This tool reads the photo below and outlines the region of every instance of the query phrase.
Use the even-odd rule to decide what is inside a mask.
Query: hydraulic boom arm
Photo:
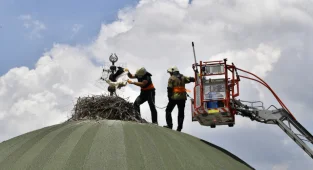
[[[270,86],[266,82],[256,75],[245,70],[236,67],[233,63],[230,65],[226,63],[227,59],[215,61],[202,61],[198,64],[195,57],[194,43],[192,43],[195,61],[195,64],[192,65],[195,73],[196,81],[194,89],[194,98],[192,101],[192,121],[198,121],[201,125],[215,127],[215,125],[227,125],[231,128],[235,122],[235,115],[240,115],[244,117],[248,117],[252,120],[267,124],[276,124],[313,159],[313,137],[296,119],[290,111],[280,99]],[[249,106],[242,103],[247,102],[236,99],[239,95],[239,82],[241,78],[255,81],[261,84],[271,91],[273,95],[281,106],[280,110],[275,107],[275,110],[264,109],[262,101],[261,108],[255,106],[254,104],[259,102],[248,102],[252,105]],[[244,76],[238,74],[238,71],[244,72],[253,77]],[[214,76],[221,76],[218,78],[210,78]],[[200,67],[199,73],[197,67]]]
[[[244,117],[248,117],[252,120],[267,124],[276,124],[293,140],[313,159],[313,150],[304,142],[308,142],[312,144],[311,146],[313,146],[313,136],[296,120],[284,109],[283,108],[279,109],[273,110],[258,109],[257,107],[249,106],[242,103],[241,101],[233,99],[231,102],[238,115],[240,115]],[[297,131],[301,134],[297,134],[291,127],[291,124]]]

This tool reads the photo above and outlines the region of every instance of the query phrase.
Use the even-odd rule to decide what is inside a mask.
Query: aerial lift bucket
[[[195,80],[194,95],[194,99],[191,100],[192,121],[198,121],[201,125],[214,127],[217,125],[226,125],[233,126],[235,123],[235,115],[240,115],[244,117],[249,117],[251,120],[267,124],[276,124],[313,159],[313,135],[303,126],[297,120],[276,94],[266,82],[254,74],[234,66],[234,64],[230,65],[227,64],[227,58],[222,61],[217,61],[201,62],[198,64],[195,56],[195,64],[192,66],[195,72],[196,82]],[[252,104],[256,102],[247,102],[252,105],[250,106],[243,104],[243,103],[248,101],[242,101],[235,98],[239,96],[239,84],[240,78],[243,78],[255,81],[263,85],[269,89],[282,107],[279,109],[271,105],[275,108],[274,110],[264,109],[263,104],[261,109]],[[237,70],[244,72],[255,77],[256,78],[252,78],[245,76],[238,75]],[[214,76],[222,76],[222,78],[211,78]],[[198,67],[200,68],[200,72],[198,71]]]
[[[193,65],[193,68],[198,67],[200,68],[200,72],[198,74],[195,70],[195,75],[197,79],[194,90],[194,98],[191,102],[192,110],[192,120],[197,121],[204,126],[211,126],[213,129],[217,125],[227,125],[231,128],[235,123],[235,119],[233,114],[229,105],[229,101],[231,96],[235,96],[237,94],[230,94],[231,91],[234,91],[234,85],[231,90],[228,88],[230,83],[234,82],[233,80],[229,80],[228,76],[228,71],[231,71],[233,78],[235,73],[233,68],[227,66],[226,62],[226,58],[225,60],[204,62],[200,61],[200,64]],[[223,77],[221,78],[211,78],[215,76]],[[194,102],[197,103],[195,106]]]

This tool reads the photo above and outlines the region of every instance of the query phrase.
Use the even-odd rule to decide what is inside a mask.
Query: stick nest
[[[89,97],[79,97],[74,107],[72,117],[68,120],[75,120],[73,121],[82,120],[87,120],[89,119],[94,120],[98,120],[105,119],[114,120],[133,121],[143,123],[147,123],[147,121],[141,117],[140,113],[137,112],[134,108],[133,103],[131,103],[127,101],[123,98],[117,96],[95,95],[93,96]]]

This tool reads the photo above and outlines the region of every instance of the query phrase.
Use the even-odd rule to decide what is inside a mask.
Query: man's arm
[[[127,76],[132,79],[135,79],[136,77],[136,76],[132,74],[129,72],[128,72]]]
[[[129,78],[134,79],[136,78],[136,76],[130,73],[128,68],[124,68],[125,73],[127,71],[128,72],[127,75]]]
[[[148,80],[144,80],[141,82],[133,82],[130,80],[128,80],[128,83],[133,84],[137,86],[142,87],[146,86],[146,84],[147,84],[150,77],[148,77]]]
[[[167,91],[168,98],[170,101],[172,94],[173,96],[173,85],[172,80],[170,77],[168,80],[168,84]]]
[[[143,82],[134,82],[130,83],[140,87],[144,87],[148,82],[147,80],[143,80]]]
[[[184,76],[185,80],[186,83],[195,82],[195,78],[193,77],[188,77]]]

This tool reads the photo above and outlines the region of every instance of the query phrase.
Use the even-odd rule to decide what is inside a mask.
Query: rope
[[[157,108],[161,109],[165,109],[167,106],[167,105],[163,107],[159,107],[156,105],[155,104],[154,100],[152,101],[154,106]],[[151,94],[151,100],[153,97],[152,92]]]
[[[190,99],[194,99],[188,95],[188,92],[187,94],[186,92],[188,98],[189,97]]]
[[[161,107],[158,107],[157,104],[156,106],[154,100],[153,103],[156,108],[162,109],[164,109],[168,106]],[[186,93],[187,97],[189,97],[190,99],[194,99],[192,98],[187,94],[189,93]],[[151,99],[153,97],[151,93]]]

